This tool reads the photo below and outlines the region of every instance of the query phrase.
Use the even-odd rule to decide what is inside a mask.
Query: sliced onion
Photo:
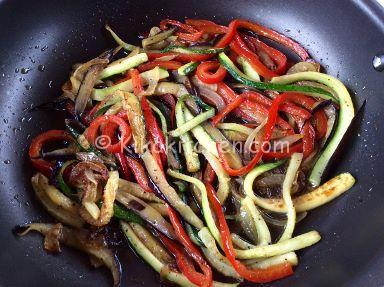
[[[220,111],[225,108],[226,105],[225,102],[221,96],[217,93],[211,89],[203,86],[199,87],[199,94],[201,98],[209,104],[212,104],[218,109],[216,110]]]
[[[193,84],[199,88],[203,87],[206,88],[207,88],[213,91],[217,91],[217,84],[208,84],[204,83],[200,80],[196,77],[198,76],[193,76],[192,78],[191,76],[191,80]]]
[[[253,130],[251,134],[250,134],[245,142],[244,147],[244,155],[245,159],[250,160],[251,158],[251,154],[252,146],[254,143],[259,146],[260,146],[261,143],[259,142],[260,140],[263,128],[265,125],[267,121],[267,119],[265,119],[260,125]]]
[[[291,67],[287,72],[287,74],[292,74],[301,72],[305,72],[309,71],[318,72],[320,71],[320,64],[315,62],[299,62]]]
[[[271,148],[273,151],[284,150],[284,148],[288,148],[290,146],[303,138],[304,137],[300,134],[295,134],[293,135],[289,135],[273,141],[271,141]]]

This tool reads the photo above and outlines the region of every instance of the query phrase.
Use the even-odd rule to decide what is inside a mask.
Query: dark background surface
[[[137,34],[147,30],[165,17],[181,20],[185,17],[207,18],[226,25],[231,18],[242,17],[257,21],[284,33],[302,43],[314,58],[322,64],[327,72],[340,78],[352,92],[358,108],[365,98],[367,102],[361,123],[354,128],[352,135],[343,145],[341,151],[342,157],[335,162],[332,175],[349,170],[359,181],[348,193],[327,206],[311,212],[298,229],[296,234],[315,229],[319,231],[323,238],[319,244],[298,252],[300,262],[294,275],[280,282],[275,282],[272,286],[384,286],[384,280],[384,215],[382,135],[379,124],[384,121],[382,108],[384,103],[384,74],[374,71],[371,64],[373,55],[384,50],[384,12],[378,5],[368,1],[303,1],[270,1],[232,1],[228,0],[200,1],[31,1],[14,0],[0,2],[0,228],[0,286],[111,286],[111,279],[107,270],[91,270],[87,256],[65,248],[61,255],[47,255],[42,248],[42,238],[36,234],[17,239],[10,231],[15,225],[33,221],[50,222],[49,218],[34,198],[29,181],[32,172],[26,156],[26,148],[31,138],[43,130],[62,127],[60,116],[51,112],[28,112],[29,105],[42,103],[60,94],[60,86],[67,79],[71,64],[93,58],[104,49],[114,44],[102,29],[107,21],[123,39],[138,43]],[[128,248],[118,251],[123,267],[122,286],[159,286],[158,276],[147,266],[140,262]],[[21,74],[21,68],[31,68],[27,74]],[[44,71],[39,71],[38,65],[44,65]]]

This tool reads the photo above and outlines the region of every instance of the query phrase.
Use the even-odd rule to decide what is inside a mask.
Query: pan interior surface
[[[137,35],[166,18],[182,20],[186,17],[209,19],[225,24],[234,18],[244,18],[256,21],[281,32],[301,43],[315,60],[321,63],[327,73],[338,77],[351,91],[358,109],[365,99],[367,103],[353,128],[328,174],[333,175],[349,170],[357,179],[357,184],[347,193],[333,202],[312,212],[299,226],[297,232],[318,230],[322,236],[322,242],[299,253],[299,264],[293,276],[266,286],[383,286],[384,250],[384,212],[382,187],[384,180],[381,175],[384,168],[381,154],[384,137],[378,125],[384,121],[383,73],[376,72],[371,65],[373,56],[384,49],[384,11],[372,1],[327,0],[323,1],[269,1],[221,0],[203,1],[117,1],[40,1],[2,0],[0,4],[0,128],[0,201],[2,205],[0,212],[0,243],[4,247],[0,253],[0,286],[100,286],[111,286],[111,279],[107,270],[91,270],[87,256],[75,251],[65,248],[60,256],[49,255],[43,250],[41,237],[37,234],[19,238],[12,234],[12,229],[15,225],[31,222],[51,222],[51,218],[47,215],[34,197],[30,182],[32,170],[27,157],[28,146],[31,139],[43,130],[63,127],[63,119],[56,112],[40,111],[28,111],[32,107],[48,101],[61,94],[60,87],[68,77],[72,64],[85,61],[94,57],[104,50],[115,45],[103,29],[105,23],[110,24],[116,32],[129,42],[138,43]],[[118,249],[118,255],[123,266],[122,286],[160,286],[158,276],[126,247]]]

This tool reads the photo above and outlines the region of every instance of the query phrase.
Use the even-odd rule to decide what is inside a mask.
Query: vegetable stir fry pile
[[[321,237],[315,230],[296,235],[295,225],[305,218],[308,212],[334,199],[352,187],[355,181],[351,174],[345,172],[323,183],[323,174],[354,116],[354,108],[348,91],[339,80],[320,71],[320,67],[298,43],[277,32],[250,21],[235,19],[226,27],[207,20],[186,19],[185,23],[166,19],[142,38],[141,47],[125,43],[109,26],[105,27],[119,46],[85,63],[75,65],[68,81],[63,86],[63,95],[55,102],[66,109],[65,130],[49,130],[35,137],[30,144],[29,157],[37,172],[31,180],[36,195],[47,211],[57,220],[56,224],[34,223],[26,225],[20,232],[21,236],[33,230],[45,235],[44,248],[59,253],[61,243],[81,250],[88,254],[94,267],[104,265],[111,270],[115,287],[120,284],[120,265],[104,236],[106,227],[117,221],[131,246],[164,280],[182,286],[234,286],[243,281],[258,283],[271,282],[291,275],[298,262],[296,251],[317,243]],[[276,47],[288,48],[297,55],[296,63]],[[218,272],[229,278],[228,283],[215,281]]]

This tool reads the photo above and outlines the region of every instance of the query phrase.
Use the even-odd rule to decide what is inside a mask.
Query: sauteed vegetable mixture
[[[160,275],[161,280],[181,286],[234,286],[244,281],[259,283],[274,281],[291,275],[298,264],[297,251],[321,241],[317,230],[298,235],[294,228],[311,210],[327,203],[351,188],[356,181],[350,173],[343,173],[329,180],[322,176],[354,117],[354,107],[347,89],[339,80],[320,71],[320,65],[313,60],[302,46],[286,36],[253,22],[237,19],[225,27],[208,20],[186,19],[185,23],[166,19],[143,36],[140,47],[126,43],[110,27],[106,27],[118,46],[85,63],[74,65],[69,79],[63,86],[63,95],[54,104],[66,109],[65,129],[45,131],[31,141],[29,156],[36,173],[31,180],[35,194],[45,208],[55,219],[55,223],[31,223],[18,230],[21,236],[35,230],[44,235],[44,248],[59,253],[61,244],[76,248],[86,253],[95,267],[105,265],[112,273],[114,286],[119,286],[121,268],[112,248],[105,241],[106,227],[118,223],[131,247]],[[289,57],[281,51],[291,50],[297,56]]]

